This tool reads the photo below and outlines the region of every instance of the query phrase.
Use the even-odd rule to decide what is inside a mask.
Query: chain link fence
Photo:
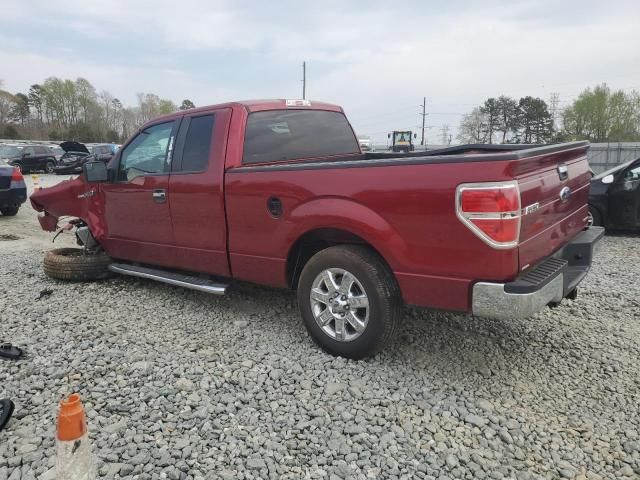
[[[601,173],[620,164],[636,159],[640,157],[640,143],[630,143],[623,142],[619,143],[592,143],[588,153],[588,160],[591,167],[596,174]]]

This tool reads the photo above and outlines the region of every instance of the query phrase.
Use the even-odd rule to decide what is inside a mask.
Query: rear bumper
[[[522,318],[529,317],[551,303],[558,303],[573,292],[589,271],[595,247],[604,235],[604,227],[589,227],[580,233],[561,249],[510,283],[500,283],[478,282],[473,286],[472,301],[472,314],[478,316],[503,319]]]
[[[0,190],[0,207],[7,207],[18,206],[22,204],[26,201],[27,197],[27,192],[26,187],[21,187],[17,188],[12,188],[5,190]]]

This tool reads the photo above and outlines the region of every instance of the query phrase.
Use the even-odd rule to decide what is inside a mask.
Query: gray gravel
[[[17,409],[9,427],[0,433],[0,480],[54,478],[54,426],[57,403],[62,395],[79,390],[87,407],[90,432],[101,478],[236,479],[269,478],[369,479],[376,478],[450,478],[583,479],[640,477],[640,282],[640,244],[638,236],[609,236],[576,302],[568,301],[529,320],[496,321],[408,308],[404,332],[391,347],[371,360],[356,362],[330,357],[314,346],[303,328],[292,293],[241,286],[224,298],[122,277],[94,284],[64,284],[46,278],[41,270],[42,247],[10,249],[5,241],[0,249],[0,337],[23,346],[29,354],[19,362],[0,361],[0,397],[12,397]],[[8,219],[0,217],[0,229],[10,229]],[[54,292],[38,301],[39,292],[48,288]]]

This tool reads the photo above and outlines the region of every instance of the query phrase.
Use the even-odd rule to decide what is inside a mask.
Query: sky
[[[155,93],[178,103],[189,97],[197,106],[253,98],[302,98],[302,62],[307,61],[307,99],[342,104],[357,133],[371,136],[374,141],[385,143],[389,131],[407,129],[419,131],[422,99],[427,98],[426,137],[429,144],[440,144],[444,124],[454,138],[462,115],[493,95],[536,96],[548,100],[553,91],[559,94],[561,108],[568,105],[585,88],[605,82],[613,89],[640,89],[640,1],[636,0],[523,0],[453,0],[379,1],[209,0],[153,1],[123,0],[3,0],[0,18],[0,76],[6,90],[19,93],[50,76],[88,79],[98,91],[107,90],[126,104],[135,104],[137,92]]]

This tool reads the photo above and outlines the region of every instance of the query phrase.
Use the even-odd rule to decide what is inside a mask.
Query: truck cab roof
[[[246,100],[229,102],[198,107],[188,110],[189,115],[206,112],[217,109],[231,107],[242,107],[249,113],[258,111],[291,109],[294,110],[302,109],[307,110],[322,110],[339,112],[344,113],[343,109],[338,105],[322,102],[309,100],[289,99],[256,99],[252,100]],[[174,119],[183,115],[186,111],[178,111],[163,116],[154,118],[148,122],[143,127],[149,124],[154,124],[162,121]]]

